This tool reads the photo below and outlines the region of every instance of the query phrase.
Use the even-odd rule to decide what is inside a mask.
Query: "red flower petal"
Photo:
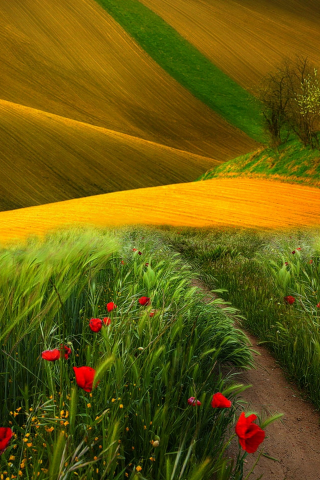
[[[13,435],[11,428],[7,427],[0,427],[0,454],[2,454],[7,447]]]
[[[95,370],[91,367],[84,366],[82,367],[73,367],[74,372],[76,377],[76,381],[78,386],[83,389],[87,392],[91,392],[92,391],[92,387],[95,374]]]
[[[146,306],[150,304],[150,298],[145,296],[144,296],[140,298],[139,301],[140,305],[144,306],[145,304]]]
[[[229,400],[225,397],[219,392],[215,394],[214,394],[212,399],[211,406],[214,408],[230,408],[231,406],[231,401]]]
[[[188,402],[189,405],[196,406],[200,406],[201,404],[201,402],[200,401],[195,399],[195,397],[190,397],[187,402]]]
[[[243,449],[250,453],[254,453],[263,441],[265,437],[265,432],[257,425],[252,423],[257,417],[255,414],[249,415],[246,419],[244,412],[242,412],[235,427],[235,431],[239,438],[239,442]]]
[[[113,302],[109,302],[106,306],[108,311],[109,312],[115,309],[116,307],[117,309],[117,305]]]
[[[105,317],[103,320],[104,324],[107,326],[109,326],[111,323],[111,319],[109,317]]]
[[[295,297],[291,296],[287,296],[285,297],[284,298],[285,302],[291,305],[295,302]]]
[[[97,318],[92,318],[90,321],[89,325],[90,329],[94,332],[98,332],[100,331],[102,327],[102,323],[101,319]]]
[[[60,357],[60,350],[56,349],[52,349],[54,350],[47,350],[41,353],[42,358],[48,361],[55,361],[59,359]]]

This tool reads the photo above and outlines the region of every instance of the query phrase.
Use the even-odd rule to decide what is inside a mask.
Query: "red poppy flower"
[[[190,397],[188,400],[188,404],[191,405],[196,406],[200,406],[201,404],[201,402],[200,401],[195,399],[195,397]]]
[[[301,250],[300,246],[298,249],[297,247],[297,250]]]
[[[115,309],[116,307],[117,309],[117,305],[113,302],[109,302],[106,306],[108,311],[109,312]]]
[[[149,265],[148,261],[145,265],[146,266],[148,267]]]
[[[295,254],[295,250],[291,252],[293,253],[291,254]]]
[[[285,265],[288,266],[290,264],[287,262],[285,262]]]
[[[64,356],[66,360],[70,357],[69,356],[72,352],[72,350],[67,346],[65,345],[64,347],[61,343],[60,347],[60,351],[62,351],[62,353],[64,349],[64,355]]]
[[[102,323],[101,319],[97,318],[91,318],[89,324],[90,329],[94,332],[98,332],[100,331],[102,327]]]
[[[250,414],[246,419],[244,412],[242,412],[239,418],[235,428],[236,433],[239,438],[239,442],[242,448],[249,453],[254,453],[263,441],[265,437],[265,431],[260,428],[257,424],[251,423],[258,417],[254,414]]]
[[[231,401],[229,400],[225,397],[219,392],[215,394],[214,394],[212,398],[211,406],[214,408],[230,408],[231,406]]]
[[[309,264],[312,264],[313,262],[313,260],[311,258],[309,261]]]
[[[320,308],[320,301],[317,305],[318,308]]]
[[[121,259],[121,264],[124,265],[126,263],[122,260]]]
[[[58,349],[55,349],[51,350],[47,350],[41,353],[42,358],[48,361],[55,361],[59,359],[60,357],[60,350]]]
[[[138,251],[138,255],[142,255],[142,252]]]
[[[146,306],[150,304],[150,298],[145,296],[144,296],[140,298],[139,301],[140,305],[144,306],[145,304]]]
[[[295,302],[295,297],[291,296],[287,296],[285,297],[284,298],[285,302],[291,305]]]
[[[132,251],[137,251],[137,249],[135,248],[133,248]]]
[[[151,313],[150,311],[149,317],[153,317],[156,313],[156,311],[152,311]]]
[[[106,326],[109,326],[111,322],[111,319],[109,317],[105,317],[104,319],[103,317],[103,321]]]
[[[4,452],[8,445],[12,436],[13,436],[13,432],[12,432],[11,428],[7,427],[0,427],[0,454],[2,454]]]
[[[92,387],[95,374],[95,370],[91,367],[84,366],[82,367],[73,367],[73,368],[76,378],[77,385],[85,391],[87,392],[91,392],[92,391]]]

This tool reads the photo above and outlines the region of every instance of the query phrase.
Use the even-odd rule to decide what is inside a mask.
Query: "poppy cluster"
[[[244,412],[242,412],[235,427],[235,431],[239,439],[239,442],[242,448],[249,453],[254,453],[263,441],[265,437],[265,431],[256,424],[252,423],[257,417],[256,415],[252,414],[247,417],[246,418]],[[232,404],[230,400],[225,397],[219,392],[214,394],[212,398],[211,405],[214,408],[230,408]],[[190,397],[187,401],[189,405],[196,406],[200,406],[201,402],[194,397]]]

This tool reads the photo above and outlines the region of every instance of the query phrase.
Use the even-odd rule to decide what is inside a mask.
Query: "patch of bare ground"
[[[243,407],[245,412],[254,411],[266,417],[276,413],[283,413],[284,417],[266,427],[266,438],[256,453],[247,455],[244,470],[244,479],[252,469],[262,447],[265,456],[273,457],[276,461],[262,455],[249,478],[253,480],[260,478],[264,480],[320,480],[320,416],[314,405],[302,396],[302,392],[292,383],[287,380],[283,371],[264,345],[258,345],[259,340],[241,327],[235,319],[235,326],[243,331],[248,338],[249,342],[257,353],[253,353],[255,368],[247,371],[232,367],[223,367],[223,374],[231,372],[236,373],[235,382],[253,386],[240,394],[244,402]],[[199,280],[195,280],[191,283],[207,293],[204,301],[209,302],[218,297]],[[227,457],[235,459],[238,453],[238,439],[234,438],[227,450]],[[227,305],[220,304],[221,309]],[[235,432],[230,431],[230,436]]]

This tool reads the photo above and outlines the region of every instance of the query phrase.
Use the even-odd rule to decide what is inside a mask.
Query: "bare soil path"
[[[312,403],[304,399],[296,386],[287,380],[281,368],[265,346],[256,344],[260,341],[238,325],[235,320],[235,325],[244,332],[253,346],[259,353],[254,355],[255,368],[248,371],[228,367],[224,372],[231,371],[237,373],[235,382],[253,386],[241,393],[241,397],[244,401],[244,412],[253,411],[266,416],[277,413],[283,413],[284,417],[266,427],[266,437],[262,445],[265,454],[278,460],[277,461],[261,456],[253,474],[248,477],[252,480],[257,480],[263,474],[262,480],[320,480],[320,415]],[[257,452],[246,457],[244,472],[244,478],[251,470],[259,454],[260,447]],[[218,297],[198,280],[194,280],[193,284],[209,294],[205,298],[205,302],[209,302]],[[234,438],[227,452],[229,458],[236,458],[238,451],[238,439]]]

